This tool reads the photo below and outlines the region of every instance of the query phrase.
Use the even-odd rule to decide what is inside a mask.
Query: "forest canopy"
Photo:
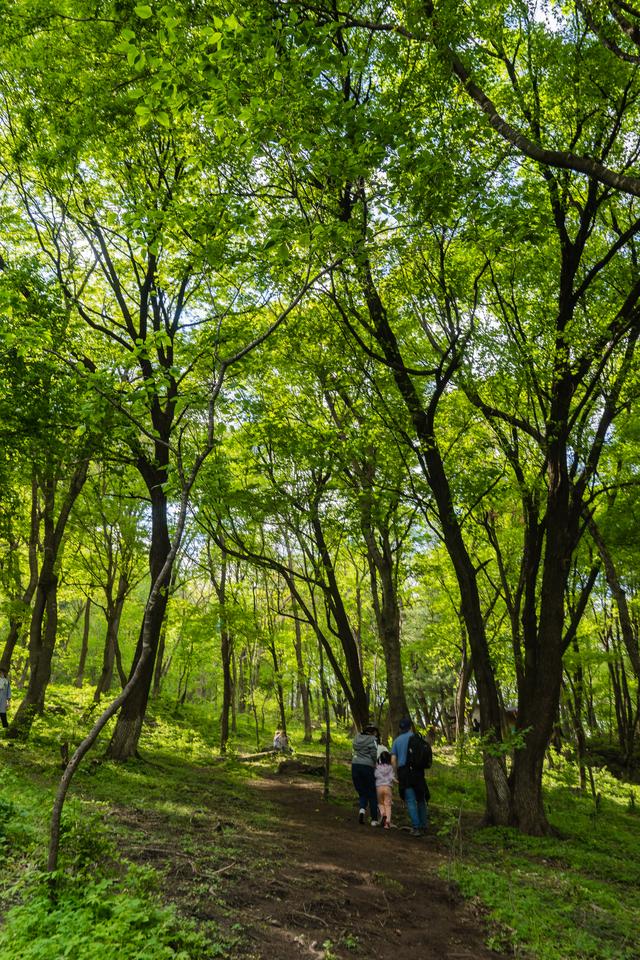
[[[0,5],[0,432],[0,666],[11,675],[14,702],[7,737],[24,743],[47,707],[49,683],[89,686],[113,723],[103,747],[114,761],[137,756],[150,698],[211,702],[220,716],[220,753],[232,747],[238,715],[252,716],[260,746],[260,715],[270,708],[284,731],[295,717],[310,742],[320,722],[358,731],[371,722],[392,733],[405,715],[445,744],[480,738],[487,823],[540,836],[551,831],[541,783],[544,766],[561,749],[575,760],[584,791],[595,752],[602,747],[620,776],[637,772],[640,668],[637,520],[640,174],[640,10],[618,0],[397,3],[254,0],[226,7],[208,0],[14,0]]]

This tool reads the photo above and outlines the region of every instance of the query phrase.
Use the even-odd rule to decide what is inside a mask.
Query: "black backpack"
[[[432,766],[432,749],[430,743],[417,733],[414,733],[409,740],[407,751],[407,759],[406,764],[410,771],[415,772],[421,772]]]

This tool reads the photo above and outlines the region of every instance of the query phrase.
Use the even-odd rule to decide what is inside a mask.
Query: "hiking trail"
[[[416,839],[400,828],[386,830],[358,824],[356,807],[321,799],[322,785],[316,780],[265,773],[252,780],[251,790],[260,806],[268,806],[277,819],[269,819],[269,830],[259,821],[250,835],[234,836],[231,852],[221,857],[227,827],[206,789],[198,793],[199,803],[196,814],[185,820],[179,835],[156,813],[119,807],[118,820],[132,832],[131,860],[150,863],[165,873],[164,897],[175,902],[182,914],[216,922],[229,942],[236,939],[235,955],[250,960],[345,960],[364,956],[369,960],[397,960],[400,954],[425,960],[496,960],[497,954],[484,945],[488,930],[482,910],[464,899],[438,872],[447,863],[448,853],[435,834]],[[404,823],[399,801],[395,801],[394,816]]]

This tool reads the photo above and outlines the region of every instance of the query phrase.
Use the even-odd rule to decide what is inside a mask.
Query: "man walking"
[[[399,724],[399,734],[393,742],[391,752],[393,765],[398,779],[400,796],[405,803],[412,823],[411,836],[419,837],[426,831],[428,819],[427,802],[429,795],[424,773],[424,766],[420,767],[410,764],[409,751],[410,742],[414,734],[412,720],[407,717],[401,720]]]

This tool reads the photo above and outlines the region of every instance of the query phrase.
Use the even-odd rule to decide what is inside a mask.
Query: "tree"
[[[244,234],[248,222],[263,230],[257,211],[249,212],[243,199],[255,193],[260,143],[249,134],[234,142],[208,128],[209,95],[215,86],[215,75],[202,98],[203,66],[192,76],[192,44],[211,48],[211,28],[186,5],[176,16],[164,6],[152,20],[144,6],[130,14],[114,3],[111,17],[95,19],[91,9],[67,22],[46,11],[47,39],[36,31],[29,44],[29,65],[24,64],[21,45],[13,46],[5,100],[4,170],[67,305],[85,326],[85,341],[67,360],[118,412],[129,427],[122,440],[146,487],[150,505],[149,572],[157,594],[140,634],[133,670],[141,654],[143,629],[148,633],[150,652],[122,709],[108,752],[121,760],[136,752],[166,607],[171,549],[170,499],[185,492],[190,472],[213,443],[210,400],[219,394],[225,374],[282,323],[314,281],[308,260],[290,270],[282,304],[269,269],[275,258],[265,251],[261,262]],[[236,83],[247,89],[260,78],[261,62],[247,79],[244,59],[237,65]],[[230,16],[223,27],[228,44],[241,47],[238,21]],[[176,91],[175,70],[190,78],[189,94]],[[66,107],[70,85],[82,102],[70,115]],[[12,13],[11,28],[29,15],[26,4]],[[227,107],[231,119],[243,111],[238,87],[238,99]],[[58,57],[52,65],[49,55],[50,34],[57,38]],[[226,47],[213,74],[227,72]],[[20,97],[26,82],[32,85],[30,97]],[[156,584],[160,571],[167,571],[167,583]],[[50,131],[45,143],[40,141],[40,130]],[[145,64],[153,64],[151,76],[144,74]]]

